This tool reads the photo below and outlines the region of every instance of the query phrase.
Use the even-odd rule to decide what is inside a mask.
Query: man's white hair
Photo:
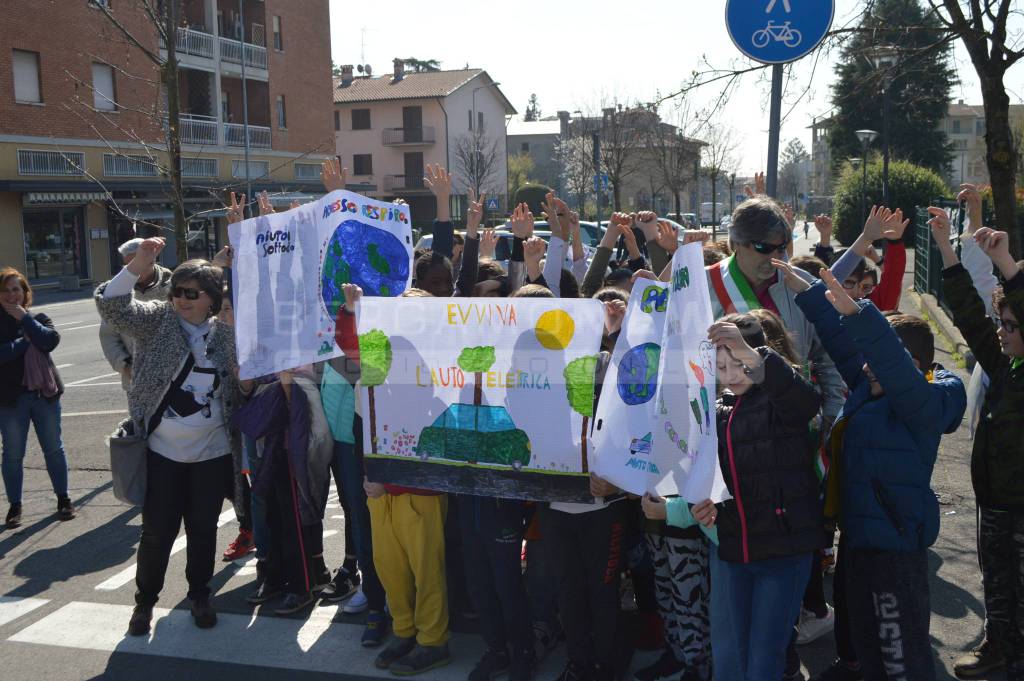
[[[123,257],[136,253],[140,244],[145,240],[141,238],[133,238],[121,244],[117,249],[119,254]]]

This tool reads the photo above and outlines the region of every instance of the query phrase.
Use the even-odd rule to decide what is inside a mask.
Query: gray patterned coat
[[[132,380],[127,393],[130,417],[147,425],[153,417],[167,390],[184,365],[190,350],[190,346],[177,314],[167,300],[138,301],[133,294],[104,299],[107,282],[97,287],[94,297],[101,319],[119,333],[132,338],[134,345]],[[207,355],[220,375],[222,387],[223,415],[230,437],[235,473],[235,507],[239,511],[241,500],[241,441],[237,432],[230,427],[231,417],[242,399],[235,371],[237,363],[233,328],[215,319],[207,344]]]

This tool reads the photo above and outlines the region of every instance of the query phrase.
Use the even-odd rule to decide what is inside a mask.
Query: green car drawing
[[[516,427],[506,409],[499,406],[479,406],[471,404],[452,404],[433,423],[421,432],[415,451],[424,460],[434,457],[471,463],[508,465],[517,470],[530,463],[532,446],[526,433]]]

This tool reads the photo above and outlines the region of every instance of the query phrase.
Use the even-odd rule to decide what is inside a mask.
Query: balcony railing
[[[307,180],[318,181],[320,178],[321,164],[305,163],[296,162],[294,165],[295,177],[296,180]]]
[[[178,52],[212,59],[215,57],[215,37],[213,35],[192,29],[183,29],[179,28],[176,34],[176,49]]]
[[[226,38],[220,36],[219,40],[221,61],[240,64],[242,60],[242,55],[244,50],[246,66],[267,70],[267,49],[263,47]]]
[[[218,145],[218,126],[216,117],[191,114],[180,114],[180,139],[183,144]]]
[[[64,152],[40,150],[30,150],[18,149],[18,171],[20,175],[63,176],[79,176],[84,174],[85,162],[85,154],[80,152]]]
[[[425,188],[424,179],[422,175],[384,175],[384,185],[385,191],[414,190],[420,190]]]
[[[217,177],[219,175],[218,160],[215,158],[192,158],[188,159],[182,159],[182,177],[199,178]]]
[[[405,145],[434,144],[436,140],[435,133],[435,128],[430,126],[414,128],[383,128],[383,145]]]
[[[256,148],[271,148],[271,130],[269,127],[249,125],[249,146]],[[226,145],[231,146],[241,147],[245,146],[245,141],[244,126],[240,124],[224,123],[224,141]]]
[[[103,161],[104,175],[115,177],[153,177],[158,175],[156,161],[146,156],[138,155],[104,154]]]

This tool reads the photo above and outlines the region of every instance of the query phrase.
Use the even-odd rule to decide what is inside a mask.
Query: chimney
[[[393,82],[397,82],[401,81],[404,77],[404,63],[402,59],[396,58],[393,60],[394,68],[394,75]]]
[[[560,125],[560,137],[568,137],[569,131],[569,123],[570,115],[568,111],[558,111],[557,115]]]
[[[341,65],[341,87],[348,87],[353,81],[354,76],[353,71],[353,65]]]
[[[959,99],[958,101],[958,105],[964,105],[964,101],[963,99]]]

